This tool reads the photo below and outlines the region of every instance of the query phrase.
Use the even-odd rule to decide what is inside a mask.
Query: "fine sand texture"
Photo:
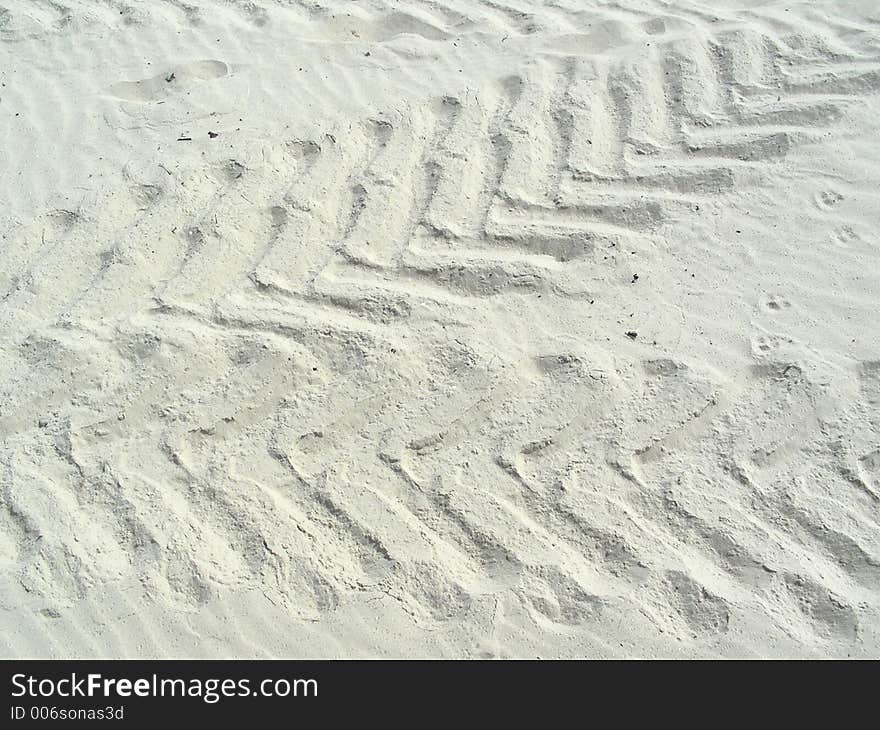
[[[880,644],[880,9],[876,0],[360,0],[0,0],[0,657],[878,657]]]

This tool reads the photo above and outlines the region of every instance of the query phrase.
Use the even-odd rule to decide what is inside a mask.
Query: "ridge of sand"
[[[880,647],[880,248],[880,96],[880,17],[873,2],[537,2],[510,0],[235,1],[231,0],[0,0],[0,629],[2,656],[876,656]]]

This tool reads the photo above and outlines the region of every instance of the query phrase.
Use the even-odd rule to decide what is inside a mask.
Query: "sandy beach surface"
[[[0,0],[0,656],[13,657],[878,657],[880,646],[880,10],[875,0],[617,0]]]

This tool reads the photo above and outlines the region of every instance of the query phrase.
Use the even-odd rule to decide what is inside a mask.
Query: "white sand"
[[[776,2],[441,0],[0,0],[0,656],[879,656],[880,632],[880,11],[875,0]]]

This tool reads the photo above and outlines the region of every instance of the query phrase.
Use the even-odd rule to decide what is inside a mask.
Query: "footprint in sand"
[[[199,82],[212,80],[226,76],[231,72],[230,65],[218,60],[204,60],[174,67],[152,77],[136,81],[124,81],[113,84],[108,88],[108,93],[117,98],[129,101],[146,102],[164,98],[176,90],[188,88]]]
[[[836,206],[844,200],[844,196],[837,192],[832,190],[826,190],[819,193],[814,197],[814,201],[817,207],[821,210],[830,210]]]
[[[848,247],[858,243],[861,239],[858,233],[851,226],[843,226],[834,230],[831,235],[832,242],[842,247]]]
[[[781,296],[775,295],[771,295],[764,298],[761,303],[762,308],[772,313],[777,313],[791,307],[791,302]]]

